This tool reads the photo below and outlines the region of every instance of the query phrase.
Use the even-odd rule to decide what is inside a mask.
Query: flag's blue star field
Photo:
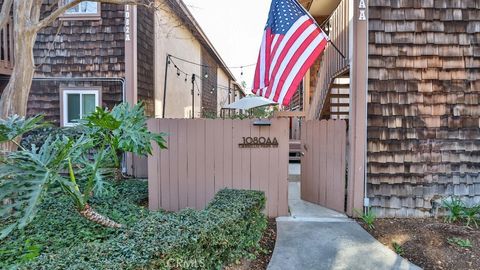
[[[269,19],[266,26],[271,28],[272,34],[286,34],[291,27],[298,19],[304,15],[306,15],[304,11],[294,2],[296,0],[273,0],[272,5],[270,10]]]

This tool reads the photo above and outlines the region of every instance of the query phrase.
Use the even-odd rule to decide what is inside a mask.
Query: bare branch
[[[10,13],[13,1],[14,0],[4,0],[1,10],[0,17],[0,28],[2,28],[6,25],[10,18]]]
[[[36,25],[32,26],[34,30],[38,31],[54,22],[57,18],[64,14],[67,10],[74,7],[80,3],[87,0],[74,0],[64,5],[60,6],[49,15],[43,19]],[[89,1],[101,3],[107,3],[125,5],[140,5],[138,4],[149,6],[149,5],[143,2],[153,3],[153,0],[141,1],[143,0],[89,0]]]
[[[57,42],[57,38],[59,35],[63,27],[63,23],[60,23],[58,27],[55,35],[52,42],[48,45],[48,49],[41,61],[39,61],[40,63],[39,65],[35,65],[34,68],[37,69],[41,67],[46,61],[47,58],[50,57],[50,52],[54,49]]]

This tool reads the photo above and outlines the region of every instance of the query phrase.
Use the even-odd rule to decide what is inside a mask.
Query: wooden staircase
[[[319,68],[314,92],[312,96],[311,104],[307,115],[307,119],[349,119],[350,89],[350,76],[349,72],[350,50],[349,30],[350,26],[349,17],[349,4],[351,0],[343,0],[327,20],[322,25],[329,36],[331,42],[335,44],[344,57],[329,43],[321,56],[320,68]]]

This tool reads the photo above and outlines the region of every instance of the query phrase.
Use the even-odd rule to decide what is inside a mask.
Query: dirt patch
[[[399,244],[403,252],[402,256],[417,265],[425,269],[480,269],[480,230],[476,228],[471,228],[467,227],[462,224],[449,224],[437,219],[380,219],[375,221],[375,229],[371,230],[359,222],[366,230],[382,243],[395,251],[392,244],[394,242]],[[455,238],[462,239],[467,239],[471,242],[472,248],[463,248],[454,243],[449,243],[449,239]]]
[[[260,242],[261,249],[256,259],[252,261],[242,261],[239,265],[235,265],[227,267],[223,270],[262,270],[266,269],[270,261],[272,255],[276,240],[276,234],[277,232],[275,219],[268,219],[268,226]]]

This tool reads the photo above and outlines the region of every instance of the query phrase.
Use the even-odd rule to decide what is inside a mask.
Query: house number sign
[[[366,1],[368,0],[360,0],[359,3],[359,19],[357,20],[362,21],[366,21]]]
[[[242,141],[239,145],[240,148],[278,148],[278,143],[277,138],[274,137],[273,139],[268,137],[244,137],[243,136]]]
[[[130,7],[131,6],[127,5],[125,7],[125,39],[126,41],[130,41],[131,40],[130,31]]]

